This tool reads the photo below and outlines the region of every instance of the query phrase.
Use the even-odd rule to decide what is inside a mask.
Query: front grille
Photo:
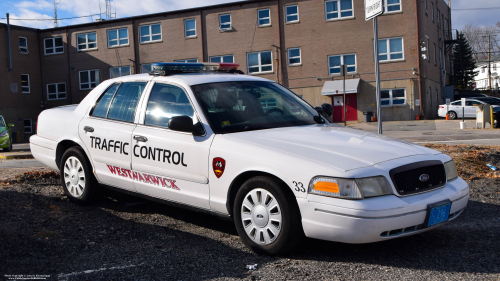
[[[403,196],[427,191],[446,185],[446,176],[444,166],[441,161],[424,161],[410,164],[396,168],[390,171],[391,178],[398,194]]]

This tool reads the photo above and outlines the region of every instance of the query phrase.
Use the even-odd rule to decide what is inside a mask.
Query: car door
[[[461,118],[462,116],[462,110],[463,110],[461,105],[461,101],[456,101],[451,103],[447,106],[448,108],[448,113],[449,111],[453,111],[457,114],[457,118]]]
[[[104,184],[128,190],[135,191],[131,173],[132,147],[132,133],[137,124],[134,124],[136,107],[147,83],[146,81],[134,81],[113,84],[100,96],[95,105],[82,120],[79,125],[79,134],[87,149],[94,164],[95,173],[99,181]]]
[[[179,203],[195,206],[200,208],[209,209],[209,187],[208,183],[209,163],[209,151],[214,133],[208,132],[203,136],[192,136],[194,134],[170,130],[168,126],[169,119],[174,116],[190,116],[196,124],[199,119],[192,105],[187,90],[179,85],[157,82],[151,88],[150,95],[145,98],[139,123],[133,132],[133,139],[131,144],[132,152],[132,168],[137,177],[134,181],[137,192],[151,196]]]
[[[465,117],[468,118],[475,118],[476,116],[477,107],[473,105],[484,104],[476,100],[468,100],[466,101],[465,114],[466,114]]]

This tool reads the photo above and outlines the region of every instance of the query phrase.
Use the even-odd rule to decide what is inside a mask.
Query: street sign
[[[472,88],[475,89],[476,87],[476,83],[472,83]]]
[[[365,20],[367,21],[376,17],[382,14],[383,12],[383,0],[365,0]]]

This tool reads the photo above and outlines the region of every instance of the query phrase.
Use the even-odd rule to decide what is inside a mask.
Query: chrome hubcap
[[[264,245],[270,244],[279,236],[282,226],[282,221],[281,208],[275,198],[268,190],[258,188],[251,191],[245,196],[241,209],[241,218],[245,231],[250,238],[257,243]]]
[[[81,197],[85,189],[85,175],[83,167],[80,161],[75,157],[71,155],[66,161],[64,165],[64,178],[66,187],[70,194],[74,197]]]

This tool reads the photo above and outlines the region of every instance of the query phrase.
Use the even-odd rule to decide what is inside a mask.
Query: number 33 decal
[[[293,181],[293,183],[295,186],[295,191],[300,192],[306,192],[305,188],[304,188],[302,183],[301,182],[297,182]]]

